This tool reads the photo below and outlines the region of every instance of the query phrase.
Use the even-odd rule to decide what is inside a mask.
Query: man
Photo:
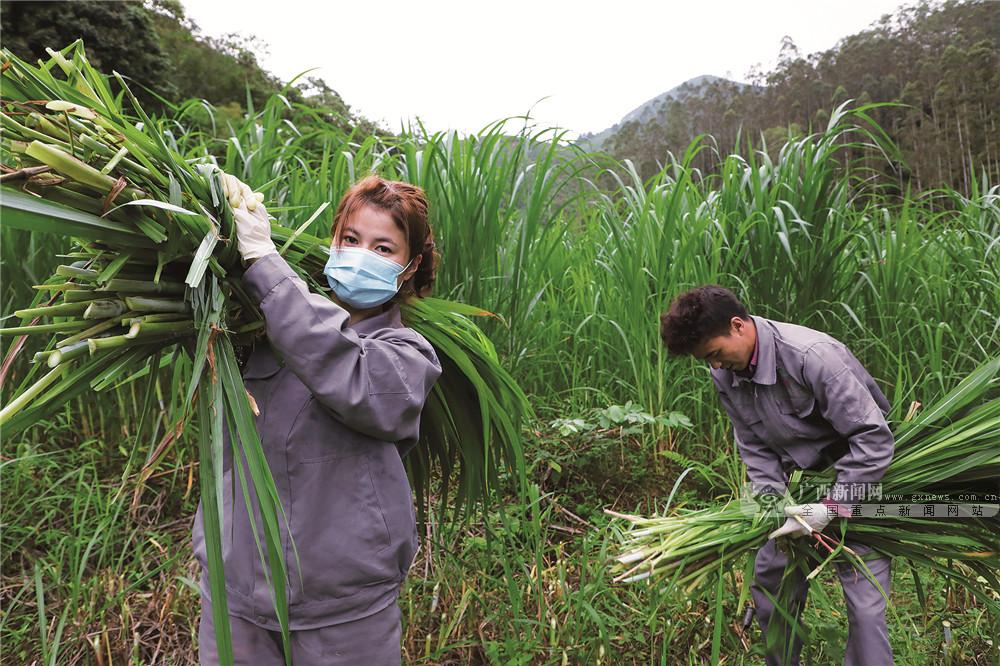
[[[677,297],[661,320],[661,338],[672,355],[690,354],[709,363],[714,384],[734,427],[737,446],[755,493],[781,493],[792,469],[822,469],[832,463],[837,479],[829,495],[821,503],[786,506],[787,522],[773,533],[757,554],[752,594],[763,634],[776,609],[768,596],[776,597],[787,560],[774,539],[796,538],[822,531],[835,516],[847,514],[835,500],[880,481],[893,456],[894,440],[884,417],[890,405],[870,375],[844,345],[828,335],[812,329],[749,315],[741,302],[727,289],[714,285],[695,288]],[[886,601],[879,589],[847,563],[837,566],[847,605],[849,630],[844,666],[879,666],[893,664],[885,617]],[[768,665],[798,664],[801,641],[796,639],[765,658]],[[795,570],[782,584],[792,586],[796,614],[805,602],[808,584],[802,571]],[[880,557],[865,561],[881,588],[889,594],[890,560]],[[857,544],[850,544],[860,555],[868,550]],[[781,632],[788,642],[786,626]]]

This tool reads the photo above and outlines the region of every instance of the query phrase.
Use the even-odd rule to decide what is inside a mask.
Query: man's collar
[[[776,383],[776,352],[773,332],[766,320],[756,316],[750,315],[756,330],[758,355],[756,369],[752,377],[748,378],[740,378],[736,373],[732,373],[732,387],[737,387],[741,381],[748,381],[763,385],[772,385]]]

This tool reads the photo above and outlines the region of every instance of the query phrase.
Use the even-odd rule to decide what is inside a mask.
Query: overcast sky
[[[575,133],[601,131],[647,100],[697,75],[711,74],[743,81],[751,67],[758,64],[767,69],[775,64],[782,37],[789,34],[804,54],[829,49],[841,38],[865,28],[904,3],[897,0],[861,0],[667,1],[570,2],[543,0],[424,2],[390,0],[339,2],[292,0],[257,2],[231,0],[182,0],[187,12],[208,36],[234,32],[257,36],[269,45],[269,53],[260,58],[264,67],[286,80],[311,67],[355,110],[395,131],[408,119],[419,117],[432,130],[474,131],[502,117],[530,112],[540,126],[560,126]]]

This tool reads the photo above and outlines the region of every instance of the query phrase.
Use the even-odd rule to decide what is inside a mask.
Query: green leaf
[[[183,215],[198,215],[198,213],[188,210],[176,205],[152,199],[136,199],[138,200],[129,201],[114,207],[107,211],[104,215],[105,216],[117,210],[127,206],[146,206],[156,208]]]
[[[236,430],[233,440],[239,444],[253,483],[253,492],[259,506],[267,552],[266,561],[262,562],[269,573],[268,578],[271,587],[272,599],[281,630],[285,651],[286,663],[291,666],[290,639],[288,619],[288,598],[286,592],[288,579],[279,523],[286,519],[270,469],[259,438],[254,417],[250,409],[246,390],[239,372],[232,346],[227,337],[219,337],[213,349],[225,401],[227,417]],[[238,453],[234,452],[234,460],[240,457]]]
[[[0,190],[0,205],[4,227],[36,232],[50,233],[93,241],[101,241],[121,246],[149,248],[154,247],[153,243],[143,234],[136,231],[123,224],[109,220],[81,211],[73,209],[3,186]]]
[[[227,666],[234,663],[228,604],[226,596],[224,565],[222,558],[222,502],[221,471],[215,451],[223,446],[221,420],[223,416],[221,393],[218,378],[210,377],[205,380],[197,402],[199,445],[199,476],[201,492],[201,504],[210,596],[216,644],[220,663]]]

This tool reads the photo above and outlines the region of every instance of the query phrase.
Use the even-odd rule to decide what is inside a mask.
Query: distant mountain
[[[680,101],[693,97],[701,97],[707,87],[715,83],[726,82],[742,90],[747,84],[737,83],[712,75],[702,75],[693,78],[645,102],[625,115],[620,121],[613,126],[596,133],[583,133],[576,142],[582,147],[591,150],[598,150],[604,148],[608,140],[624,125],[631,122],[645,124],[654,119],[662,119],[670,102],[675,101]]]
[[[970,197],[1000,182],[1000,29],[1000,3],[995,0],[920,0],[897,9],[858,33],[844,37],[826,51],[803,55],[789,36],[782,40],[776,66],[769,71],[754,71],[751,85],[711,76],[699,76],[652,99],[625,115],[619,123],[598,133],[581,135],[577,145],[585,149],[600,150],[619,160],[628,160],[643,180],[658,174],[673,158],[685,157],[701,174],[713,173],[727,152],[766,149],[773,159],[789,138],[826,129],[836,108],[863,109],[865,113],[850,122],[877,124],[900,152],[854,144],[848,154],[861,154],[884,173],[894,173],[900,192],[950,187]],[[694,139],[704,136],[703,149],[684,155]]]

